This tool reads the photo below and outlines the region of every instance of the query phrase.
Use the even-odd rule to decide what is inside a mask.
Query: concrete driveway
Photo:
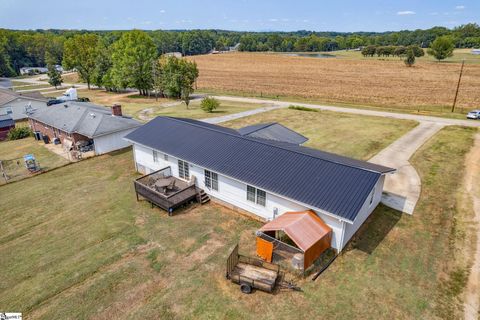
[[[409,160],[418,149],[427,141],[441,129],[446,125],[422,121],[419,125],[397,140],[369,160],[370,162],[398,169],[394,174],[387,175],[384,188],[384,193],[382,197],[382,203],[392,208],[412,215],[421,192],[421,180],[415,168],[410,164]]]

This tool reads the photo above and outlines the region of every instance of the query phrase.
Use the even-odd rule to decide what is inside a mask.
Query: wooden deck
[[[199,191],[196,187],[194,183],[189,183],[174,177],[171,174],[171,168],[168,167],[139,178],[134,181],[134,185],[137,198],[139,201],[139,195],[155,205],[165,210],[170,214],[172,213],[174,209],[184,204],[197,199],[199,195]],[[166,180],[173,183],[171,187],[159,188],[154,184],[161,179],[164,181]]]

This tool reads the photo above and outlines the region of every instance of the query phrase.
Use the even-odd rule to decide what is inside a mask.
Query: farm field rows
[[[461,198],[454,196],[460,189],[464,171],[460,165],[472,144],[473,129],[447,127],[418,151],[413,160],[425,184],[415,216],[404,215],[383,206],[378,207],[344,252],[316,282],[299,279],[294,280],[303,288],[303,293],[282,291],[272,296],[261,292],[246,296],[224,278],[225,260],[233,246],[239,241],[242,253],[254,255],[255,231],[262,225],[215,204],[191,207],[171,217],[158,209],[153,209],[145,202],[136,202],[132,182],[138,176],[134,171],[132,151],[126,150],[89,159],[13,184],[0,187],[0,194],[7,195],[0,203],[0,217],[5,227],[0,237],[0,291],[9,293],[0,295],[0,309],[21,310],[28,319],[65,319],[94,318],[157,319],[161,314],[163,319],[254,319],[261,313],[264,319],[296,318],[386,318],[453,318],[458,316],[466,264],[453,249],[471,237],[465,222],[472,210],[461,206]],[[347,115],[336,115],[325,112],[300,112],[296,110],[277,110],[263,114],[258,121],[269,120],[278,121],[295,129],[304,127],[304,134],[311,135],[310,145],[363,159],[396,137],[391,128],[406,130],[415,123],[395,120],[382,125],[385,120],[358,116],[352,119]],[[346,129],[334,134],[334,127],[345,128],[348,122],[352,126],[351,133],[366,127],[361,134],[349,135]],[[355,143],[368,147],[374,141],[380,141],[373,147],[355,151]],[[246,117],[244,123],[232,122],[231,126],[237,127],[254,121]],[[351,142],[346,146],[342,144],[347,138]],[[313,135],[324,130],[328,134]]]
[[[448,112],[453,102],[461,64],[452,62],[440,63],[420,59],[414,67],[409,68],[400,60],[385,60],[362,58],[355,59],[333,58],[322,59],[317,58],[294,57],[278,54],[250,53],[225,54],[197,56],[188,58],[197,62],[200,73],[198,84],[199,90],[210,92],[288,98],[294,97],[324,103],[361,105],[408,111],[419,111]],[[463,112],[480,104],[480,64],[466,64],[458,99],[457,112]]]

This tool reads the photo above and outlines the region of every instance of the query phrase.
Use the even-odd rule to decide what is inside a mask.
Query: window
[[[164,160],[167,161],[168,161],[168,155],[166,154],[164,154]]]
[[[180,160],[178,160],[179,177],[183,179],[188,180],[189,178],[189,165],[187,162]]]
[[[154,163],[158,163],[158,154],[156,150],[153,150],[153,161]]]
[[[218,175],[217,173],[206,170],[205,171],[205,186],[210,189],[212,189],[218,191]]]
[[[255,187],[249,186],[247,184],[247,200],[255,203],[262,206],[266,206],[266,192],[262,190],[254,188]]]
[[[11,107],[7,107],[6,110],[6,114],[9,115],[7,114],[12,114],[13,112],[12,108]]]
[[[369,204],[371,206],[373,204],[375,192],[375,187],[372,192]]]

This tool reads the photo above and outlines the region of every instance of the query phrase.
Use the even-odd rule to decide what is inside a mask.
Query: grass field
[[[39,142],[30,137],[19,140],[0,142],[0,160],[3,162],[4,168],[9,178],[9,182],[20,180],[31,176],[32,174],[24,167],[23,156],[27,154],[34,154],[35,157],[43,171],[47,171],[66,164],[69,162],[62,157],[50,151],[42,145],[44,142]],[[5,184],[5,180],[0,175],[0,185]],[[18,160],[20,164],[16,164]],[[26,124],[22,124],[23,127]]]
[[[237,129],[249,125],[271,122],[278,122],[296,131],[310,139],[304,145],[310,147],[332,152],[359,159],[367,160],[418,124],[414,121],[407,121],[394,119],[343,114],[325,111],[313,112],[285,109],[279,109],[243,118],[221,124]]]
[[[123,151],[90,159],[14,184],[1,187],[0,193],[10,195],[0,201],[0,212],[3,228],[0,238],[0,309],[21,311],[30,319],[82,319],[94,317],[100,319],[255,319],[260,313],[264,319],[319,318],[359,319],[453,318],[457,316],[458,296],[462,289],[464,269],[451,270],[455,258],[454,246],[463,236],[460,229],[464,214],[458,211],[457,197],[451,196],[457,191],[463,175],[461,163],[472,142],[473,130],[451,127],[443,130],[417,153],[414,160],[425,184],[417,211],[414,216],[403,215],[382,206],[378,207],[348,248],[317,281],[297,280],[304,292],[280,292],[273,296],[259,292],[246,296],[235,286],[224,279],[225,260],[234,244],[240,241],[242,251],[253,255],[255,231],[260,224],[216,205],[196,206],[171,217],[145,203],[135,201],[132,181],[135,177],[131,151]]]
[[[295,57],[277,54],[249,53],[234,53],[232,54],[206,55],[191,57],[198,65],[200,72],[198,84],[200,90],[208,92],[261,96],[288,99],[293,98],[326,103],[377,107],[412,112],[448,113],[453,102],[461,64],[457,62],[436,63],[428,60],[429,58],[420,59],[414,67],[408,68],[398,58],[383,60],[375,58],[330,58],[326,59]],[[466,64],[458,99],[457,112],[462,113],[469,109],[480,105],[480,64]],[[356,52],[351,54],[360,55]]]
[[[261,104],[238,103],[227,101],[221,101],[220,108],[211,113],[207,113],[200,108],[200,100],[192,100],[188,108],[184,103],[178,103],[174,100],[158,98],[158,102],[154,97],[150,98],[141,96],[135,93],[117,93],[107,92],[103,90],[82,90],[78,92],[79,97],[88,97],[92,103],[108,106],[118,103],[122,105],[122,109],[124,114],[132,116],[138,119],[143,120],[157,116],[167,116],[182,117],[198,119],[220,116],[244,111],[261,107]],[[173,104],[175,105],[165,107],[164,104]]]

